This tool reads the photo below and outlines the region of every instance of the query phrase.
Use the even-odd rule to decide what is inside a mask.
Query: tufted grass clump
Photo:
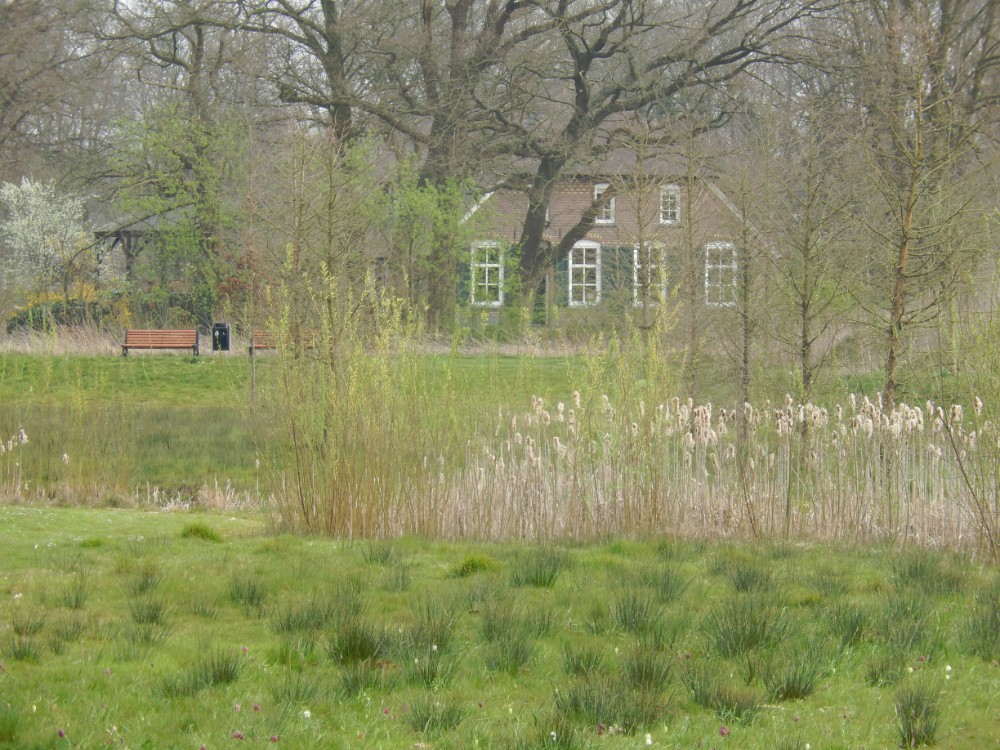
[[[961,629],[961,637],[966,650],[986,661],[1000,660],[1000,577],[984,594],[978,597],[974,606],[963,622]]]
[[[521,554],[518,558],[511,574],[511,582],[514,587],[521,587],[552,588],[563,571],[569,567],[570,557],[565,551],[544,547],[540,547],[530,552]]]
[[[253,572],[236,572],[230,577],[228,590],[230,599],[248,615],[255,614],[261,614],[268,598],[268,587],[266,582],[260,574]]]
[[[170,608],[165,601],[159,598],[150,596],[144,596],[137,598],[130,599],[128,603],[129,614],[132,622],[136,625],[153,625],[168,628],[170,623]]]
[[[311,632],[324,629],[332,622],[335,615],[335,611],[331,602],[322,600],[319,596],[314,595],[306,600],[286,603],[273,614],[271,620],[271,627],[274,632],[280,634]]]
[[[454,638],[459,614],[454,602],[444,602],[441,598],[427,595],[419,598],[409,607],[412,621],[408,631],[408,638],[418,651],[432,648],[443,651],[449,648]]]
[[[961,590],[965,583],[966,576],[956,562],[947,560],[938,553],[920,548],[910,548],[893,561],[893,575],[897,588],[904,591],[913,591],[932,596],[944,596],[951,595]]]
[[[792,632],[792,621],[789,613],[771,597],[757,594],[746,594],[730,598],[711,609],[701,623],[701,629],[714,652],[725,658],[740,656],[755,650],[770,647],[780,642]]]
[[[164,678],[161,685],[164,695],[173,698],[194,696],[206,688],[234,683],[242,672],[243,662],[239,654],[228,650],[216,649],[200,655],[193,665],[177,674]]]
[[[930,682],[915,680],[900,687],[895,693],[894,702],[897,730],[901,748],[915,748],[935,744],[940,717],[939,692]]]
[[[566,641],[562,648],[562,667],[564,674],[572,676],[587,676],[599,674],[603,670],[604,662],[604,651],[598,647],[586,644],[576,645]]]
[[[353,697],[363,694],[388,692],[394,689],[398,679],[398,672],[392,670],[381,664],[367,661],[348,664],[341,674],[340,691],[346,697]]]
[[[328,655],[337,662],[343,664],[355,664],[361,662],[377,660],[387,653],[387,633],[384,627],[373,623],[364,617],[356,616],[342,619],[328,639]]]
[[[727,567],[726,574],[735,591],[739,593],[763,593],[775,591],[776,581],[773,573],[755,561],[735,560]]]
[[[39,634],[44,627],[47,620],[47,613],[43,611],[35,611],[25,608],[15,607],[13,614],[10,617],[10,628],[14,635],[22,638],[35,636]]]
[[[429,646],[422,651],[407,652],[402,662],[403,673],[406,683],[413,685],[421,685],[427,688],[439,688],[450,683],[458,670],[458,661],[434,646]]]
[[[665,653],[651,650],[642,644],[636,644],[626,651],[621,661],[621,676],[623,681],[637,690],[648,691],[660,691],[665,688],[671,677],[673,662],[673,658]]]
[[[180,533],[180,537],[184,539],[194,539],[216,543],[220,543],[224,541],[223,536],[216,530],[204,523],[194,522],[185,525]]]
[[[276,704],[287,705],[300,705],[308,703],[322,696],[323,691],[319,680],[298,669],[286,668],[279,679],[272,679],[268,681],[269,694]]]
[[[15,634],[8,638],[5,645],[0,652],[4,658],[14,661],[37,663],[41,660],[42,649],[35,637]]]
[[[410,709],[406,716],[406,723],[412,731],[428,734],[439,734],[453,730],[462,722],[465,716],[465,709],[459,704],[451,700],[444,700],[432,695],[426,695],[419,698],[410,705]]]
[[[126,594],[130,597],[137,597],[145,595],[157,589],[162,581],[163,575],[160,566],[150,560],[140,560],[139,562],[125,571],[122,586]]]
[[[723,672],[720,664],[701,661],[697,661],[688,664],[682,672],[681,679],[690,692],[695,703],[714,712],[720,720],[728,722],[751,723],[760,713],[762,706],[761,696],[752,688],[735,682],[730,675]]]
[[[11,703],[0,703],[0,743],[6,743],[12,746],[18,739],[21,717],[19,712]]]
[[[818,688],[829,669],[830,661],[828,653],[818,641],[803,647],[789,646],[781,649],[769,659],[765,660],[758,673],[770,697],[778,701],[801,700],[812,694]]]
[[[524,628],[502,632],[483,646],[483,660],[487,670],[515,676],[521,672],[531,661],[535,652],[535,642]]]
[[[648,633],[656,629],[660,623],[661,617],[661,608],[648,592],[635,589],[627,589],[622,592],[612,601],[609,612],[610,620],[613,627],[622,632],[636,634]]]
[[[82,571],[77,571],[73,575],[70,581],[61,592],[59,601],[61,605],[69,609],[80,610],[84,608],[89,597],[89,591],[86,573]]]
[[[604,675],[575,678],[570,684],[559,689],[554,700],[556,710],[577,725],[615,727],[618,732],[628,734],[649,728],[663,717],[664,709],[662,695],[651,691],[637,691],[623,681]]]
[[[370,540],[361,545],[361,551],[362,557],[366,563],[370,565],[387,566],[395,564],[400,560],[399,555],[395,547],[391,544],[387,542]]]
[[[842,650],[853,647],[862,642],[869,619],[867,611],[858,606],[848,603],[839,603],[826,610],[824,624],[827,630],[839,644]]]
[[[466,556],[461,563],[450,571],[449,577],[456,578],[466,578],[475,574],[489,571],[494,569],[498,566],[493,559],[485,555],[477,554]]]
[[[873,614],[875,638],[890,651],[911,658],[922,656],[928,659],[942,647],[942,636],[932,616],[933,610],[925,595],[915,591],[893,591]]]
[[[684,574],[679,566],[668,561],[660,565],[652,571],[645,574],[645,583],[652,591],[658,601],[662,604],[672,603],[679,599],[690,585],[690,577]]]

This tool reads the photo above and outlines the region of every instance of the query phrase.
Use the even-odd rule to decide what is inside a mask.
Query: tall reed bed
[[[995,425],[984,417],[979,402],[970,421],[958,405],[945,409],[930,402],[920,408],[902,404],[888,411],[875,399],[851,397],[848,404],[830,409],[786,399],[783,403],[724,410],[675,398],[651,406],[641,401],[631,408],[621,408],[607,395],[588,402],[575,392],[568,403],[548,404],[536,397],[529,411],[511,417],[494,439],[471,445],[465,468],[451,479],[448,535],[595,538],[611,535],[677,533],[870,541],[887,539],[912,540],[934,546],[975,547],[996,556],[1000,443]]]
[[[534,396],[527,411],[500,411],[491,429],[475,429],[459,417],[446,373],[433,385],[419,365],[418,329],[399,304],[369,286],[359,297],[341,294],[335,278],[328,276],[306,296],[285,291],[274,328],[284,353],[268,361],[256,402],[255,417],[271,481],[272,508],[288,527],[347,536],[391,536],[414,533],[447,538],[510,539],[580,539],[671,533],[733,537],[784,537],[863,542],[890,539],[997,553],[1000,435],[977,399],[967,415],[960,406],[900,404],[889,410],[876,398],[851,396],[847,403],[828,408],[791,399],[726,409],[668,396],[672,381],[659,329],[600,343],[584,361],[579,388],[553,404]],[[309,319],[295,314],[305,306],[312,310]]]

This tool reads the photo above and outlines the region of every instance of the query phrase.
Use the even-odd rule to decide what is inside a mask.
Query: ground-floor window
[[[585,306],[597,304],[600,300],[601,292],[601,247],[599,243],[593,242],[579,242],[570,251],[568,261],[568,301],[570,306]]]
[[[471,252],[470,267],[470,303],[475,306],[486,307],[502,307],[504,300],[504,276],[503,253],[500,245],[496,243],[485,242],[474,245]]]
[[[705,301],[707,305],[720,306],[730,306],[735,304],[735,298],[738,265],[736,247],[733,243],[724,241],[707,242],[706,249],[705,272]]]

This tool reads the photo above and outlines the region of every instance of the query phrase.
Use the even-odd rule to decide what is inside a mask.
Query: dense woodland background
[[[500,187],[522,190],[528,198],[510,291],[524,309],[559,251],[542,240],[553,183],[566,174],[606,171],[609,153],[631,150],[639,165],[609,178],[632,181],[647,158],[677,164],[680,177],[710,177],[725,191],[738,216],[740,263],[737,305],[707,314],[693,300],[698,278],[677,278],[660,329],[693,391],[706,358],[731,368],[747,394],[754,368],[775,365],[794,370],[807,399],[819,372],[845,364],[882,372],[887,407],[911,368],[957,371],[994,340],[1000,69],[1000,8],[989,0],[409,0],[394,2],[315,0],[6,0],[0,7],[0,177],[5,182],[0,311],[12,330],[33,320],[81,317],[99,325],[207,326],[222,318],[248,328],[274,316],[278,289],[292,290],[293,309],[307,316],[303,279],[326,281],[320,301],[361,297],[372,274],[426,330],[449,334],[476,328],[476,316],[458,303],[456,269],[475,229],[463,219],[474,199]],[[604,330],[629,318],[593,311],[593,329]],[[514,313],[487,335],[508,335],[520,325]],[[585,233],[593,211],[574,230]]]

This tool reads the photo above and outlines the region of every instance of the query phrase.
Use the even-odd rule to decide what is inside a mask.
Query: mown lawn
[[[434,542],[416,539],[356,543],[272,535],[263,516],[247,513],[167,512],[2,506],[0,512],[0,748],[218,748],[244,741],[298,748],[637,748],[897,748],[902,741],[898,703],[931,711],[906,726],[928,728],[938,748],[998,748],[997,713],[1000,688],[1000,580],[997,572],[943,553],[883,547],[868,550],[657,540],[566,547]]]

